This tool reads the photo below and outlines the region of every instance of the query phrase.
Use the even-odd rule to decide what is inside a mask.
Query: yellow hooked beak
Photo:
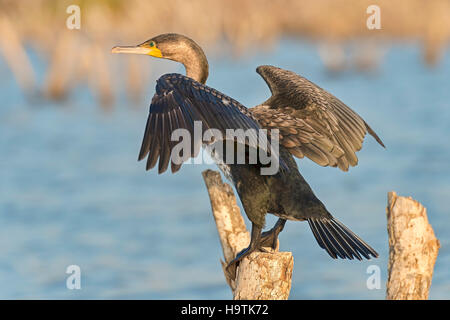
[[[148,55],[159,58],[162,58],[162,54],[160,50],[154,46],[155,47],[151,47],[142,45],[137,45],[139,46],[117,46],[112,48],[111,52],[114,53],[118,53],[139,54],[143,54]]]

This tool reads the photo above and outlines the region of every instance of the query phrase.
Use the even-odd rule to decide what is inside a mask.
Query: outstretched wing
[[[182,156],[184,160],[197,156],[202,144],[202,138],[205,130],[214,128],[220,130],[225,140],[226,136],[226,129],[256,129],[249,132],[248,139],[257,146],[257,131],[260,127],[248,109],[233,99],[215,90],[181,74],[165,74],[157,80],[156,91],[151,103],[145,132],[138,160],[144,159],[148,154],[146,169],[154,168],[159,158],[158,173],[166,171],[170,161],[172,172],[178,171],[182,164],[171,160],[172,151],[177,142],[171,141],[172,132],[177,129],[186,129],[190,134],[192,147],[189,154]],[[202,121],[202,131],[200,135],[194,133],[194,121]]]
[[[249,109],[263,128],[271,129],[278,128],[280,132],[280,144],[287,148],[293,155],[299,158],[307,157],[320,165],[337,167],[346,172],[349,166],[355,166],[358,161],[356,154],[362,147],[363,140],[367,132],[373,136],[380,145],[384,146],[381,140],[363,119],[355,112],[334,96],[306,79],[290,71],[270,66],[259,66],[257,71],[267,83],[272,93],[271,97],[264,103],[256,107]]]

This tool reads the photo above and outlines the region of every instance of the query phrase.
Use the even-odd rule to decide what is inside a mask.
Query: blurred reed
[[[169,32],[183,33],[195,39],[211,54],[221,52],[238,55],[250,47],[257,46],[262,49],[269,49],[276,44],[276,40],[283,36],[307,39],[317,42],[319,54],[328,70],[336,72],[349,68],[361,70],[375,69],[383,54],[381,43],[386,44],[393,41],[419,40],[423,45],[423,60],[429,65],[438,64],[441,53],[450,39],[450,0],[380,0],[375,3],[381,7],[381,30],[368,30],[366,26],[367,17],[366,8],[375,2],[371,0],[281,0],[277,1],[261,0],[220,0],[216,1],[200,0],[98,0],[94,1],[82,0],[0,0],[0,56],[4,58],[21,87],[26,91],[38,90],[51,99],[63,99],[75,86],[87,83],[97,96],[104,107],[114,102],[116,74],[111,71],[117,60],[127,59],[122,72],[129,96],[133,98],[141,96],[148,75],[134,57],[111,59],[110,48],[117,44],[137,44],[157,34]],[[44,83],[37,84],[25,46],[29,46],[49,60],[47,74]],[[66,26],[66,7],[75,3],[81,7],[81,30],[68,30]],[[350,42],[358,42],[350,56],[344,51],[344,45]]]

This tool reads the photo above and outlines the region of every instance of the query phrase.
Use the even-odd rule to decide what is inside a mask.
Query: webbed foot
[[[236,270],[238,265],[241,260],[250,254],[254,251],[260,248],[261,232],[262,228],[257,226],[254,224],[252,224],[252,230],[250,243],[248,247],[239,252],[233,260],[227,265],[226,270],[228,274],[228,275],[231,279],[235,279],[236,277]]]
[[[279,233],[283,230],[286,220],[284,219],[279,218],[278,220],[272,229],[268,231],[262,233],[261,237],[260,246],[263,247],[270,247],[275,250],[277,246],[277,242]]]

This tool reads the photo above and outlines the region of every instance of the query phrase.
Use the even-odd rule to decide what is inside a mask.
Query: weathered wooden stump
[[[248,246],[250,241],[250,236],[247,230],[235,198],[233,190],[229,184],[222,182],[220,173],[211,170],[207,170],[202,173],[206,184],[211,202],[212,210],[218,231],[225,259],[225,262],[221,261],[226,280],[232,290],[234,299],[239,300],[244,300],[287,299],[290,291],[293,266],[293,257],[291,252],[279,252],[278,248],[269,252],[254,252],[242,260],[237,269],[236,278],[232,279],[225,269],[226,265],[234,258],[237,253]]]
[[[387,291],[386,299],[393,300],[409,300],[428,299],[428,294],[432,279],[434,265],[437,257],[440,244],[436,238],[432,228],[428,221],[426,209],[418,202],[409,197],[400,197],[394,192],[388,192],[388,202],[387,213],[389,241],[389,257]]]

